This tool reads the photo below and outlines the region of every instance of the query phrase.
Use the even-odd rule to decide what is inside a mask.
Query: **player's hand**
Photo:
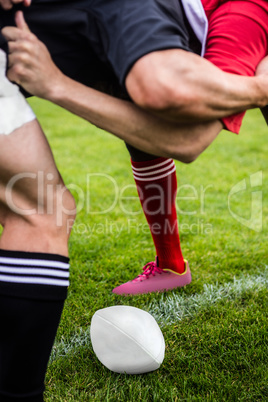
[[[3,36],[7,39],[9,48],[8,67],[7,75],[10,81],[15,82],[23,87],[27,91],[33,95],[48,99],[50,88],[57,85],[58,80],[62,74],[53,62],[47,48],[29,29],[24,19],[22,11],[18,11],[15,16],[16,26],[18,27],[5,27],[2,31]]]
[[[23,3],[23,5],[27,7],[31,5],[31,0],[0,0],[0,5],[3,9],[8,10],[9,10],[16,4]]]

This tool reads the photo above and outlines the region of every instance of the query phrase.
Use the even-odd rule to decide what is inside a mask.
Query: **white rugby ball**
[[[165,352],[165,343],[163,335],[155,319],[147,312],[137,308],[128,306],[113,306],[96,311],[92,318],[90,332],[91,340],[94,352],[102,364],[112,371],[117,373],[138,374],[146,373],[158,369],[163,361]]]

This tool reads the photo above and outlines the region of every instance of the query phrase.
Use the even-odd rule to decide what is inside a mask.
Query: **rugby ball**
[[[165,348],[165,343],[163,335],[155,319],[147,312],[137,308],[128,306],[113,306],[96,311],[91,321],[90,334],[93,349],[100,362],[110,370],[117,373],[138,374],[146,373],[158,369],[164,360]]]

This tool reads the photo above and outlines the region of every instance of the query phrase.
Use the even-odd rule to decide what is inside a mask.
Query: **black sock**
[[[49,254],[17,252],[0,250],[0,321],[1,325],[0,336],[0,402],[13,402],[17,401],[30,402],[43,402],[44,381],[47,365],[57,330],[67,292],[69,272],[69,259],[62,256]]]

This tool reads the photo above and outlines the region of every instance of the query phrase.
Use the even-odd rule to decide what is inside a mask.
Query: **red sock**
[[[133,173],[142,207],[150,228],[159,261],[159,268],[168,268],[180,273],[184,273],[184,261],[180,245],[176,208],[177,181],[174,161],[172,159],[158,158],[153,160],[142,162],[136,162],[132,161],[132,165]]]

